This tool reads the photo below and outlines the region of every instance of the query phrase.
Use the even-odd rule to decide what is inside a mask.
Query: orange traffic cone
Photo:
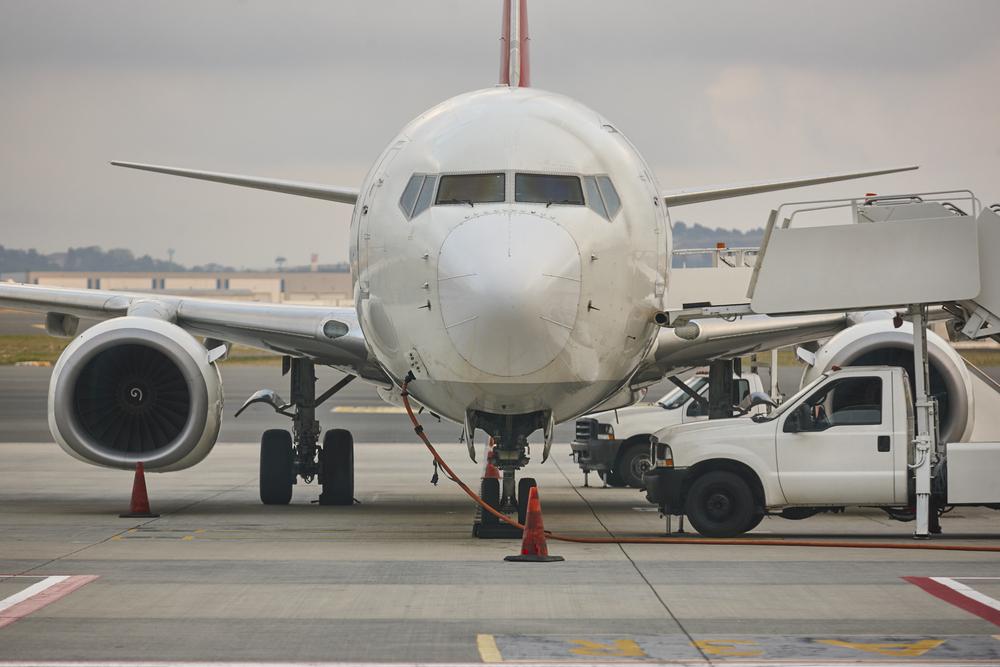
[[[483,478],[486,479],[499,479],[501,476],[498,468],[494,465],[493,461],[495,457],[495,453],[493,449],[490,449],[487,455],[487,462]]]
[[[161,515],[151,512],[145,481],[144,472],[144,467],[142,462],[137,462],[135,472],[129,512],[118,515],[123,518],[154,518]]]
[[[552,562],[565,560],[560,556],[552,556],[548,554],[540,503],[537,487],[530,488],[527,506],[527,512],[522,541],[521,555],[506,556],[505,561],[528,562]]]

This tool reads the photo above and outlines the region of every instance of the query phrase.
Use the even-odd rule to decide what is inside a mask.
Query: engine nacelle
[[[817,351],[815,364],[805,370],[802,380],[802,387],[833,366],[887,365],[905,367],[914,388],[913,328],[911,323],[905,322],[898,329],[894,327],[892,320],[887,318],[867,321],[852,326],[835,335]],[[970,374],[964,362],[947,341],[928,330],[928,356],[931,394],[938,399],[940,434],[944,442],[967,441],[972,432],[974,424],[974,400]]]
[[[105,321],[87,330],[70,343],[58,359],[51,377],[48,401],[49,424],[52,435],[67,453],[90,464],[131,470],[141,460],[147,470],[162,472],[187,468],[203,460],[215,443],[220,429],[223,400],[222,384],[217,366],[209,361],[208,351],[194,337],[176,325],[156,318],[128,316]]]

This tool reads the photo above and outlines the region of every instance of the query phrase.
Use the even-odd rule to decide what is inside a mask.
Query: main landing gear
[[[315,392],[315,363],[310,359],[283,357],[282,375],[290,375],[291,400],[287,404],[272,390],[261,390],[252,395],[236,413],[237,418],[251,403],[267,403],[278,413],[292,419],[292,430],[270,429],[264,432],[261,438],[259,488],[261,502],[270,505],[288,504],[291,500],[293,487],[300,477],[306,484],[316,479],[323,488],[318,500],[320,505],[350,505],[354,503],[353,435],[345,429],[330,429],[323,436],[322,446],[319,445],[320,425],[315,415],[316,408],[353,380],[355,376],[349,375],[318,397]]]

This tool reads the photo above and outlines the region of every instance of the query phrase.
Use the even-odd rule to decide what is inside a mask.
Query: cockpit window
[[[614,218],[620,208],[620,199],[609,177],[602,175],[597,177],[597,184],[604,201],[608,214],[609,218]]]
[[[587,206],[603,217],[609,218],[603,199],[601,196],[594,176],[585,176],[583,180],[586,191]]]
[[[504,173],[491,173],[485,174],[444,175],[440,177],[440,183],[435,204],[467,204],[504,202],[506,198],[506,182]]]
[[[579,176],[518,173],[515,176],[515,202],[574,205],[584,205],[584,199]]]
[[[587,198],[587,206],[608,220],[612,220],[621,208],[620,199],[609,177],[601,175],[599,176],[585,176],[583,180]]]
[[[433,195],[436,177],[432,175],[414,174],[411,178],[403,192],[399,204],[408,220],[414,218],[429,207]]]

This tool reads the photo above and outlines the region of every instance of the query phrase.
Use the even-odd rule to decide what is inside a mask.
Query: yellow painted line
[[[332,408],[331,412],[336,413],[371,414],[406,414],[405,408],[394,406],[337,406]]]
[[[188,535],[183,537],[182,536],[182,541],[192,541],[194,540],[194,536],[192,535]]]
[[[477,646],[482,662],[487,663],[501,663],[503,660],[494,638],[493,634],[477,634]]]

